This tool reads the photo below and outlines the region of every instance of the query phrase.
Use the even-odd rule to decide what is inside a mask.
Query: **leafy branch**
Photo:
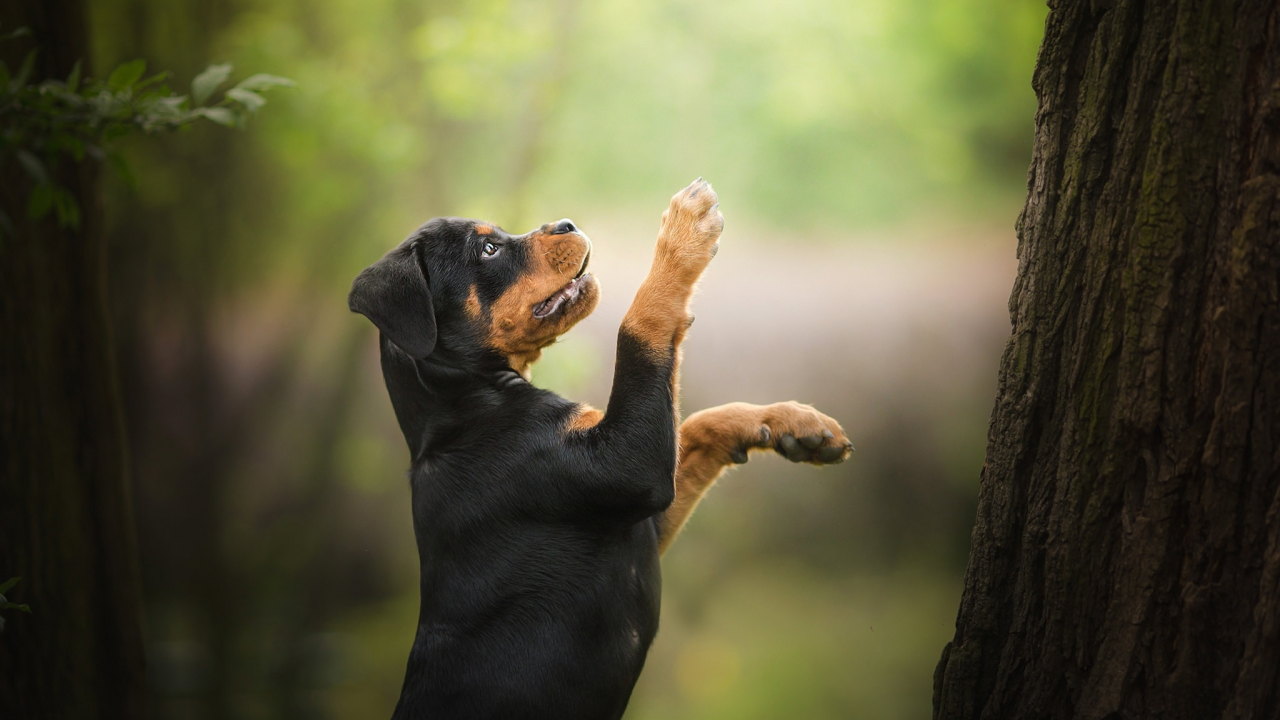
[[[16,610],[30,614],[32,612],[27,604],[17,604],[9,602],[4,594],[18,584],[21,579],[20,577],[13,577],[8,580],[0,584],[0,610]],[[0,633],[4,628],[5,622],[3,617],[0,617]]]
[[[54,213],[61,227],[79,227],[80,209],[71,191],[57,183],[51,170],[67,159],[80,163],[87,157],[112,163],[129,182],[133,182],[120,155],[109,148],[112,142],[131,133],[154,135],[175,131],[202,119],[229,127],[241,128],[267,102],[261,92],[275,88],[296,86],[291,79],[265,74],[252,75],[225,91],[217,102],[210,102],[214,92],[230,78],[232,64],[211,65],[192,81],[190,95],[176,94],[164,83],[171,75],[165,71],[145,78],[146,62],[139,59],[116,66],[106,80],[82,79],[79,61],[65,80],[51,79],[36,83],[30,82],[38,50],[31,50],[14,73],[0,61],[0,165],[15,160],[35,183],[27,201],[28,216],[36,221]],[[24,27],[0,37],[2,43],[30,33]],[[11,221],[0,212],[0,228],[13,235]]]

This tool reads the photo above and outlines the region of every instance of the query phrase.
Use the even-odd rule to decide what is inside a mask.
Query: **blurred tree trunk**
[[[1020,269],[1010,302],[1013,332],[1003,359],[957,631],[935,672],[935,718],[1280,718],[1280,5],[1271,0],[1062,0],[1052,3],[1034,82],[1040,104],[1026,207],[1019,222]]]
[[[105,301],[105,250],[97,165],[90,161],[54,170],[58,180],[74,193],[83,212],[79,229],[58,229],[54,220],[29,221],[24,206],[31,183],[12,162],[5,165],[0,204],[17,232],[0,242],[0,474],[0,580],[15,574],[23,578],[10,599],[31,605],[32,615],[7,613],[8,624],[0,639],[0,713],[4,718],[45,720],[141,717],[144,689],[138,572],[126,473],[124,434]],[[84,6],[77,0],[23,0],[0,8],[0,25],[6,31],[26,24],[40,53],[36,77],[66,77],[76,60],[88,58]],[[27,42],[10,42],[2,49],[11,69],[28,48]]]

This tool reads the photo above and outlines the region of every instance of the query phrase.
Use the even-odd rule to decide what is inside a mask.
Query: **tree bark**
[[[957,630],[935,673],[934,718],[1280,718],[1280,41],[1280,5],[1271,0],[1061,0],[1052,3],[1033,84],[1039,99],[1028,199],[1019,224],[1019,271],[1010,302],[1013,332],[1003,358]]]
[[[0,636],[0,716],[16,720],[140,718],[145,690],[137,561],[126,474],[124,432],[106,308],[105,246],[97,165],[90,161],[53,169],[58,182],[74,192],[83,216],[79,229],[59,228],[53,219],[29,221],[24,207],[31,181],[10,161],[1,170],[0,206],[14,224],[16,236],[0,239],[0,478],[0,581],[15,575],[23,580],[10,594],[13,601],[30,604],[31,615],[6,612],[6,629]],[[0,18],[3,31],[26,25],[40,54],[35,78],[66,77],[76,60],[88,61],[84,8],[80,0],[26,0],[4,5]],[[10,43],[1,49],[11,69],[29,46]]]

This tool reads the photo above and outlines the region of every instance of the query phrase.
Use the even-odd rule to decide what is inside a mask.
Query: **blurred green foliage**
[[[17,162],[29,176],[33,185],[27,204],[29,217],[38,221],[54,210],[60,227],[79,227],[80,209],[72,192],[56,182],[54,170],[62,162],[110,161],[127,181],[133,177],[119,154],[109,149],[112,142],[132,133],[151,135],[175,131],[201,118],[229,127],[240,127],[265,104],[264,89],[294,86],[292,80],[267,74],[252,75],[227,91],[217,104],[205,104],[233,70],[229,63],[211,66],[193,80],[191,97],[174,93],[163,83],[169,74],[161,73],[145,78],[146,61],[137,60],[121,63],[103,80],[82,77],[82,66],[78,62],[65,80],[50,79],[37,83],[29,82],[39,48],[29,50],[16,72],[11,73],[6,63],[0,62],[0,162]],[[25,27],[0,36],[0,43],[30,35]],[[0,212],[0,230],[12,235],[12,221]]]
[[[922,218],[979,217],[1017,205],[1023,193],[1035,105],[1029,79],[1046,9],[1037,0],[806,0],[789,4],[760,0],[677,2],[670,0],[495,0],[424,2],[245,0],[197,11],[136,0],[93,4],[99,59],[108,64],[142,50],[190,67],[190,49],[294,78],[303,89],[237,150],[259,169],[309,181],[241,186],[233,201],[238,208],[288,207],[289,228],[256,225],[253,248],[322,243],[363,256],[433,215],[483,216],[515,229],[591,207],[645,213],[694,176],[713,177],[741,221],[805,230],[857,229]],[[349,267],[351,255],[339,254],[330,270]],[[359,235],[342,218],[360,215]]]
[[[11,577],[0,584],[0,610],[13,610],[23,612],[30,614],[31,610],[28,604],[21,604],[10,602],[4,594],[18,585],[21,580],[21,577]],[[6,621],[4,617],[0,615],[0,634],[4,631]]]
[[[1038,0],[602,0],[188,0],[97,0],[90,7],[96,67],[113,67],[138,56],[184,79],[222,61],[289,77],[299,84],[241,135],[195,126],[181,138],[121,142],[137,183],[109,187],[111,285],[133,454],[157,718],[387,717],[398,694],[417,609],[417,561],[407,505],[406,453],[382,386],[369,327],[346,313],[345,292],[353,275],[431,216],[480,216],[515,230],[570,216],[604,246],[646,245],[670,194],[700,174],[714,181],[729,220],[722,268],[745,235],[770,240],[753,251],[832,259],[829,248],[872,236],[914,270],[934,251],[912,239],[940,227],[1009,228],[1025,190],[1035,104],[1029,82],[1046,10]],[[686,385],[687,409],[732,400],[809,400],[846,422],[860,453],[820,478],[776,460],[754,460],[714,492],[664,563],[664,622],[628,718],[928,718],[931,673],[954,618],[1004,321],[998,300],[992,316],[922,323],[895,342],[840,326],[901,317],[890,308],[831,308],[822,339],[799,335],[799,322],[758,323],[742,334],[788,333],[769,358],[740,359],[726,346],[720,376],[750,372],[748,393],[726,381]],[[534,380],[601,404],[612,351],[582,327],[550,351]],[[963,298],[929,296],[919,310],[947,320]],[[1013,256],[1012,242],[1001,234],[1001,257]]]

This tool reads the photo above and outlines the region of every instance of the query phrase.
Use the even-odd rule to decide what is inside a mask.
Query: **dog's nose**
[[[552,227],[550,234],[557,235],[576,232],[577,228],[572,221],[566,218],[559,221]]]

